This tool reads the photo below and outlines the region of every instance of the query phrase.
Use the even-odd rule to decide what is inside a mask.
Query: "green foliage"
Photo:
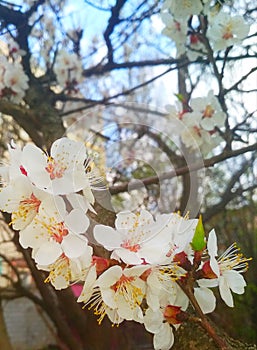
[[[205,233],[202,221],[202,217],[200,215],[196,228],[193,239],[192,240],[191,245],[194,251],[201,251],[205,248],[206,244],[205,239]]]

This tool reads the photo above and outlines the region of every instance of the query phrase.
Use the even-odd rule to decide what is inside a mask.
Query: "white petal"
[[[47,158],[45,154],[41,149],[36,146],[32,144],[28,144],[23,148],[21,157],[22,161],[22,165],[24,162],[29,165],[30,170],[44,169],[47,164]],[[27,167],[24,168],[27,170]]]
[[[47,158],[43,151],[37,147],[31,144],[27,144],[23,149],[22,155],[21,162],[24,166],[24,167],[27,172],[28,176],[33,183],[37,186],[42,189],[48,188],[50,184],[51,180],[50,179],[49,174],[46,170],[47,162]]]
[[[115,296],[115,291],[109,288],[107,289],[101,289],[101,293],[103,301],[106,305],[113,309],[115,309],[117,308],[117,304]]]
[[[29,247],[33,248],[37,248],[41,245],[47,240],[49,239],[49,236],[47,232],[40,231],[40,226],[38,225],[34,225],[32,221],[32,223],[24,229],[19,232],[19,241],[23,248],[27,248]]]
[[[211,257],[216,257],[218,253],[217,252],[218,249],[217,244],[217,238],[214,228],[209,234],[207,244],[208,253],[210,256]]]
[[[139,222],[139,225],[147,225],[154,222],[153,218],[151,214],[151,213],[146,210],[141,210],[140,214],[138,218]]]
[[[64,237],[61,244],[64,254],[69,258],[76,258],[82,255],[87,249],[87,240],[85,237],[72,234],[68,234],[68,235]]]
[[[36,252],[34,257],[36,262],[40,265],[48,265],[54,263],[62,253],[62,250],[60,244],[54,241],[49,241],[51,242],[46,242],[40,246],[38,250]]]
[[[121,323],[124,319],[119,316],[117,312],[117,310],[114,310],[108,307],[106,309],[106,313],[108,317],[112,323],[113,325],[117,325]]]
[[[184,311],[188,308],[189,302],[189,300],[187,296],[182,290],[175,282],[173,288],[174,290],[176,287],[176,291],[175,296],[176,296],[175,301],[171,300],[175,306],[180,306],[183,311]],[[174,298],[169,298],[172,299]]]
[[[49,217],[55,217],[57,222],[58,221],[64,221],[64,219],[66,215],[66,208],[64,200],[59,196],[56,196],[48,195],[42,202],[39,209],[39,216],[44,217],[42,218]]]
[[[235,293],[239,294],[243,294],[244,292],[244,288],[246,285],[246,283],[243,276],[238,272],[234,270],[228,270],[230,271],[225,271],[223,272],[223,276],[228,284],[231,290]]]
[[[121,260],[127,264],[132,265],[138,265],[143,263],[143,261],[136,253],[124,248],[117,248],[119,249],[115,249],[113,253],[115,253],[110,257],[113,258],[115,257],[113,256],[118,256]]]
[[[163,321],[163,316],[162,312],[158,309],[159,310],[153,310],[150,308],[148,308],[145,313],[144,320],[144,324],[147,331],[151,333],[157,333],[160,329],[162,325]]]
[[[89,300],[92,295],[93,291],[93,288],[97,278],[96,268],[95,265],[92,265],[92,266],[88,271],[82,291],[78,299],[77,298],[77,302],[85,302],[85,303]]]
[[[89,226],[89,219],[83,211],[79,209],[73,209],[65,218],[65,226],[69,228],[68,229],[75,233],[85,233],[87,229]]]
[[[220,276],[219,281],[219,289],[221,297],[226,304],[230,307],[234,307],[233,297],[227,282],[225,278],[222,276]]]
[[[100,287],[101,288],[107,288],[115,284],[119,279],[122,275],[122,268],[119,266],[116,265],[111,267],[99,276],[98,280],[98,284]]]
[[[203,312],[205,314],[213,312],[216,306],[216,299],[212,291],[207,288],[203,287],[199,288],[194,288],[194,293],[195,297]]]
[[[94,237],[98,243],[99,243],[109,250],[113,250],[121,245],[123,241],[123,237],[120,232],[115,230],[112,228],[108,226],[102,225],[96,225],[94,229]]]
[[[4,188],[1,188],[0,197],[0,208],[2,211],[10,213],[18,208],[19,202],[13,198],[13,188],[10,186],[8,186]]]
[[[89,210],[94,212],[95,213],[96,213],[86,197],[76,193],[71,193],[66,196],[73,209],[80,209],[84,212],[86,213]]]
[[[129,211],[123,211],[118,213],[115,222],[115,226],[118,230],[127,229],[132,228],[138,217],[133,213]]]
[[[93,205],[95,201],[95,199],[89,184],[85,185],[87,186],[84,186],[83,190],[83,194],[85,197],[89,202],[89,203]]]
[[[87,155],[86,149],[83,143],[77,141],[71,140],[65,137],[64,137],[57,140],[52,144],[51,148],[50,153],[53,158],[60,158],[65,161],[83,162]]]
[[[199,279],[201,280],[197,280],[198,285],[201,287],[206,287],[210,288],[217,287],[219,283],[218,280],[219,279]]]
[[[56,275],[54,279],[51,280],[52,285],[53,285],[56,290],[61,290],[67,288],[69,285],[69,281],[67,281],[67,279],[62,275]]]
[[[159,332],[154,335],[153,340],[154,349],[157,350],[169,350],[172,346],[174,342],[174,336],[172,330],[172,328],[167,324],[169,323],[164,323],[161,328]]]

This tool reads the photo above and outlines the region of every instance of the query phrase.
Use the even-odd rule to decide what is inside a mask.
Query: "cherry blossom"
[[[166,260],[166,254],[168,253],[169,247],[170,233],[166,226],[167,219],[160,216],[155,222],[150,212],[141,209],[141,212],[136,214],[129,211],[126,211],[118,213],[115,223],[115,229],[104,225],[97,225],[94,229],[94,236],[98,243],[102,244],[106,249],[112,251],[111,258],[124,261],[126,263],[132,265],[137,265],[145,262],[150,263],[160,263]]]
[[[243,294],[246,283],[244,277],[240,274],[244,272],[248,269],[248,261],[252,259],[250,259],[243,257],[235,243],[230,246],[218,259],[216,259],[217,253],[217,241],[216,234],[214,230],[212,230],[209,235],[207,246],[208,253],[210,256],[210,266],[214,273],[216,274],[217,278],[200,280],[198,282],[201,286],[212,287],[219,286],[219,289],[221,297],[228,306],[232,307],[234,306],[233,297],[231,291],[237,294]]]
[[[12,227],[16,230],[21,230],[31,223],[31,222],[38,213],[41,202],[49,195],[32,185],[26,176],[21,176],[12,181],[9,185],[1,189],[0,196],[0,209],[5,212],[12,213],[12,221],[11,219]]]
[[[175,18],[185,18],[192,15],[198,15],[203,10],[203,6],[201,0],[166,0],[164,3],[163,7],[164,9],[168,8]]]
[[[21,102],[21,101],[25,95],[25,92],[28,88],[28,78],[19,62],[15,62],[11,63],[6,61],[2,69],[2,78],[0,77],[2,81],[2,88],[1,95],[6,98],[17,104]],[[3,63],[3,59],[2,62]]]
[[[212,18],[211,25],[208,29],[207,35],[211,42],[215,51],[224,49],[235,44],[241,43],[243,39],[246,38],[249,32],[250,28],[249,24],[247,24],[241,16],[232,16],[229,14],[224,12],[220,12],[220,13]]]
[[[60,84],[61,87],[66,88],[71,88],[71,90],[79,83],[81,82],[83,78],[81,61],[78,56],[74,53],[71,53],[64,50],[61,50],[57,55],[56,61],[54,67],[54,71],[56,75],[58,84]]]
[[[175,42],[177,51],[177,57],[178,57],[184,53],[185,53],[186,49],[185,45],[187,37],[187,22],[182,19],[179,20],[174,18],[170,13],[164,12],[161,16],[163,23],[164,21],[165,27],[162,32],[165,35],[170,38]]]
[[[52,264],[63,254],[70,259],[79,257],[88,250],[88,241],[86,237],[81,234],[85,233],[89,225],[89,220],[83,211],[78,209],[74,209],[67,213],[65,207],[65,201],[60,197],[56,196],[48,198],[42,202],[39,208],[38,214],[28,226],[24,230],[20,231],[19,241],[24,248],[30,247],[34,249],[33,255],[36,262],[40,265],[48,265]]]
[[[113,309],[106,305],[103,300],[100,289],[97,283],[97,269],[95,264],[92,264],[90,268],[87,270],[86,277],[82,280],[84,280],[84,285],[80,295],[76,302],[83,302],[85,308],[87,305],[89,310],[94,309],[94,314],[98,317],[97,321],[100,326],[106,314],[113,325],[119,325],[124,319],[117,314],[117,309]]]
[[[171,256],[174,257],[174,255],[183,251],[187,253],[191,253],[189,251],[190,243],[193,237],[198,221],[197,219],[189,219],[187,216],[183,217],[177,213],[173,213],[169,214],[161,214],[160,219],[167,223],[167,228],[170,234],[169,247],[170,248],[167,256]],[[156,219],[159,219],[158,215]]]
[[[143,313],[140,306],[145,296],[146,286],[145,282],[139,276],[149,267],[145,266],[134,266],[130,268],[126,268],[122,269],[121,267],[116,265],[111,267],[102,274],[98,279],[97,284],[100,290],[103,302],[113,310],[117,310],[117,314],[122,318],[128,320],[134,320],[141,323],[143,322]]]
[[[211,89],[206,97],[200,97],[191,99],[190,107],[192,108],[192,112],[187,112],[183,114],[182,119],[184,123],[188,126],[192,126],[193,125],[199,129],[199,134],[201,131],[201,129],[208,131],[214,131],[215,127],[219,127],[220,128],[224,126],[226,116],[221,107],[218,100],[214,95]]]
[[[69,258],[63,254],[52,264],[43,266],[38,264],[37,268],[45,271],[49,271],[49,274],[45,282],[51,282],[55,289],[58,290],[67,288],[72,283],[77,282],[81,280],[84,280],[88,270],[92,262],[92,255],[93,249],[89,245],[85,250],[82,255],[76,258]]]
[[[98,180],[96,179],[89,166],[85,163],[87,160],[87,150],[83,143],[70,140],[64,137],[55,141],[51,146],[50,155],[45,154],[43,151],[34,145],[30,144],[26,145],[23,149],[22,156],[22,163],[30,180],[39,188],[55,195],[61,194],[63,195],[84,190],[84,194],[88,195],[88,200],[91,204],[94,199],[91,189]]]

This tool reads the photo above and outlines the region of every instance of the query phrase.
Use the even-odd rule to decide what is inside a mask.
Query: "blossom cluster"
[[[19,241],[23,248],[32,248],[32,255],[38,268],[50,272],[45,282],[51,282],[56,289],[66,288],[73,283],[83,284],[83,289],[77,301],[90,309],[97,315],[99,325],[106,315],[113,325],[118,325],[124,320],[131,320],[143,324],[146,330],[153,334],[153,343],[156,350],[170,349],[174,342],[174,333],[183,321],[190,320],[189,304],[198,305],[204,314],[212,312],[216,305],[216,298],[211,288],[218,287],[221,297],[228,306],[233,307],[233,293],[242,294],[246,285],[244,278],[241,273],[247,271],[248,259],[244,258],[235,243],[218,257],[217,237],[213,229],[206,239],[201,218],[199,220],[181,216],[177,213],[159,214],[155,218],[146,210],[142,209],[137,212],[125,211],[117,213],[114,227],[95,224],[92,232],[94,240],[89,239],[91,211],[97,215],[94,209],[94,191],[102,181],[88,156],[88,152],[83,143],[61,138],[53,143],[49,155],[30,143],[21,149],[14,145],[9,146],[10,158],[10,166],[0,168],[4,185],[0,194],[0,209],[11,214],[11,223],[14,229],[19,231]],[[109,253],[108,258],[94,254],[94,249],[98,244]]]
[[[0,97],[11,101],[12,102],[17,104],[21,102],[25,95],[25,92],[28,88],[28,77],[25,73],[21,64],[19,60],[19,56],[25,54],[24,50],[20,50],[19,45],[13,40],[9,40],[8,45],[2,47],[2,51],[0,48],[1,59],[0,57]]]
[[[73,90],[75,86],[80,83],[83,79],[82,68],[81,60],[79,58],[75,53],[71,53],[64,50],[62,50],[57,54],[56,61],[54,67],[54,72],[56,75],[57,82],[59,86],[65,89],[68,89],[68,91]]]
[[[173,106],[166,106],[171,119],[175,117],[182,122],[181,126],[183,126],[180,131],[180,137],[185,146],[193,150],[199,148],[203,154],[206,154],[218,145],[222,140],[219,134],[220,129],[225,126],[226,115],[223,111],[221,106],[217,98],[214,94],[211,89],[206,97],[202,97],[192,98],[189,106],[185,109],[177,108]]]
[[[178,0],[166,0],[163,5],[162,12],[162,19],[165,27],[162,33],[173,40],[176,46],[177,54],[177,58],[185,53],[190,60],[194,60],[200,56],[206,55],[209,49],[208,42],[214,51],[223,50],[231,46],[241,43],[248,35],[250,27],[241,16],[233,16],[225,10],[225,6],[221,6],[219,3],[213,7],[213,2],[209,0],[188,0],[184,1]]]
[[[88,246],[88,240],[85,234],[89,226],[88,210],[94,211],[92,205],[94,201],[92,190],[101,188],[101,179],[89,156],[84,143],[71,140],[64,137],[55,141],[51,146],[50,155],[30,143],[22,149],[13,144],[9,146],[10,160],[10,165],[1,169],[2,181],[6,184],[0,194],[0,209],[11,214],[12,229],[19,230],[19,241],[23,248],[32,248],[32,255],[39,267],[50,272],[49,278],[57,289],[67,287],[70,281],[76,274],[80,275],[91,263],[92,248]]]

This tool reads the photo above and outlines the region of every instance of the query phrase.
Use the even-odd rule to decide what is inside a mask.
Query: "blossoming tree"
[[[223,246],[227,244],[224,233],[206,230],[203,223],[224,209],[243,194],[255,195],[256,113],[256,6],[250,1],[175,0],[130,2],[125,0],[91,2],[85,1],[78,5],[68,1],[27,0],[23,3],[0,1],[1,43],[0,75],[2,152],[5,163],[0,170],[1,177],[0,208],[6,221],[14,231],[13,241],[29,267],[40,297],[22,286],[17,269],[15,284],[20,293],[29,297],[47,313],[55,325],[62,349],[136,349],[146,345],[154,350],[183,349],[249,349],[254,347],[223,335],[210,318],[218,303],[223,302],[228,307],[234,307],[234,294],[242,295],[247,287],[244,276],[251,258],[244,256],[236,243],[231,242],[222,250],[218,243],[217,232]],[[75,299],[71,287],[76,284],[82,288]],[[141,344],[131,337],[132,331],[142,335]],[[218,163],[222,179],[214,178]],[[212,195],[215,183],[219,184],[218,190]],[[5,261],[11,263],[6,255],[0,254]]]

